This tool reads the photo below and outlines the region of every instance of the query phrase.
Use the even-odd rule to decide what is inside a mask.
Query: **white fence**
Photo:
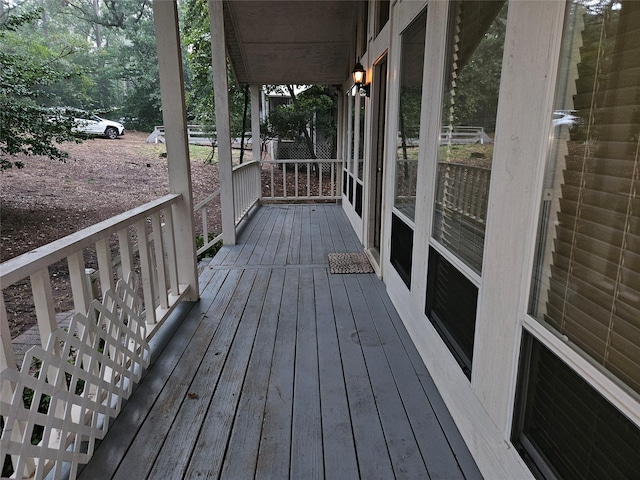
[[[263,180],[262,201],[278,201],[315,200],[320,201],[341,199],[341,179],[342,161],[335,159],[293,159],[291,160],[271,160],[262,162]]]
[[[441,130],[440,145],[455,144],[491,144],[493,141],[490,136],[486,134],[483,127],[465,126],[443,126]]]
[[[208,132],[199,125],[187,125],[188,140],[188,144],[205,145],[209,146],[216,145],[216,136],[215,132]],[[155,126],[153,131],[146,140],[146,143],[165,143],[165,126]]]
[[[68,468],[73,479],[78,462],[86,462],[92,454],[95,440],[103,437],[109,425],[109,418],[118,414],[122,399],[127,397],[149,359],[148,338],[153,335],[188,290],[190,285],[178,284],[180,264],[177,260],[172,208],[181,200],[181,195],[171,194],[3,263],[0,267],[0,282],[3,289],[29,278],[41,344],[30,349],[18,370],[4,299],[0,295],[1,360],[0,411],[2,418],[1,450],[3,463],[6,455],[10,456],[10,469],[17,478],[43,478],[53,469],[56,479]],[[66,259],[76,313],[68,330],[58,328],[53,302],[52,283],[48,267]],[[95,252],[99,271],[100,298],[92,300],[91,287],[85,277],[85,254]],[[139,253],[134,254],[136,242]]]

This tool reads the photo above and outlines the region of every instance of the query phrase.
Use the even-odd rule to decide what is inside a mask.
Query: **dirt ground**
[[[0,258],[2,262],[152,200],[169,192],[168,169],[164,145],[145,144],[147,133],[127,132],[124,136],[114,140],[98,138],[79,144],[65,144],[63,148],[71,154],[65,163],[37,157],[23,158],[25,167],[21,169],[12,168],[0,174]],[[3,289],[5,305],[13,338],[35,323],[35,316],[31,302],[30,287],[26,281]],[[191,165],[194,199],[196,203],[218,188],[218,172],[216,164],[206,164],[201,160],[192,160]],[[53,290],[54,306],[58,313],[73,309],[65,261],[50,267],[50,273],[54,280]]]
[[[65,163],[41,157],[18,158],[26,164],[23,169],[12,168],[0,174],[0,261],[3,262],[169,193],[168,170],[165,145],[161,144],[146,144],[147,133],[129,132],[114,141],[99,137],[79,144],[65,144],[62,148],[71,155]],[[28,279],[13,285],[1,285],[12,338],[36,324],[36,318]],[[210,152],[207,147],[191,147],[191,176],[195,205],[219,188],[217,164],[208,164],[204,162]],[[54,307],[57,314],[73,310],[73,304],[66,260],[49,266]],[[294,194],[298,183],[300,195],[317,195],[320,186],[315,172],[309,179],[310,192],[306,192],[306,170],[300,170],[297,183],[294,168],[287,168],[285,180],[288,195]],[[272,172],[266,163],[262,172],[263,196],[283,196],[283,170],[275,168]],[[220,212],[209,209],[208,222],[210,232],[221,232]],[[86,267],[97,268],[95,253],[88,248],[85,252]],[[331,193],[329,177],[325,174],[322,187],[324,196]],[[198,215],[194,220],[197,235],[202,235],[201,220]],[[238,161],[239,151],[234,150],[234,160]],[[250,150],[245,157],[246,162],[251,160]]]

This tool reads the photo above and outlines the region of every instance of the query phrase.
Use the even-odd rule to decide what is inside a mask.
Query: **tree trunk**
[[[245,85],[243,90],[244,98],[244,106],[242,123],[241,142],[241,147],[239,163],[241,164],[243,163],[245,147],[245,139],[246,125],[248,113],[249,93],[249,85]]]
[[[304,138],[310,153],[311,159],[315,159],[317,158],[312,140],[307,130],[306,125],[305,124],[302,129]],[[297,98],[294,92],[293,85],[286,85],[287,89],[292,99],[294,106],[296,110],[300,107],[298,105]]]
[[[44,1],[42,1],[40,6],[41,10],[41,22],[43,34],[47,38],[49,34],[48,27],[48,18],[44,7]],[[0,19],[3,19],[4,0],[0,0]]]
[[[100,51],[102,47],[102,43],[101,26],[99,23],[95,22],[93,26],[94,29],[96,46],[97,50]],[[92,0],[92,7],[95,18],[99,18],[99,0]]]

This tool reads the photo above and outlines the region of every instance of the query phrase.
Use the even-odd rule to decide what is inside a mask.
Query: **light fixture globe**
[[[353,78],[354,84],[359,85],[359,86],[365,83],[365,80],[366,72],[362,64],[358,61],[355,66],[352,74]]]

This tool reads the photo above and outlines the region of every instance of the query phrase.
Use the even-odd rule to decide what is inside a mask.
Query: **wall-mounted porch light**
[[[352,73],[354,83],[359,89],[363,89],[367,97],[369,96],[369,90],[370,92],[369,86],[366,82],[366,70],[364,69],[362,64],[358,61],[356,64]]]
[[[364,69],[362,64],[358,61],[355,66],[352,75],[353,75],[353,79],[355,84],[361,85],[366,82],[365,81],[366,76],[366,72]]]

